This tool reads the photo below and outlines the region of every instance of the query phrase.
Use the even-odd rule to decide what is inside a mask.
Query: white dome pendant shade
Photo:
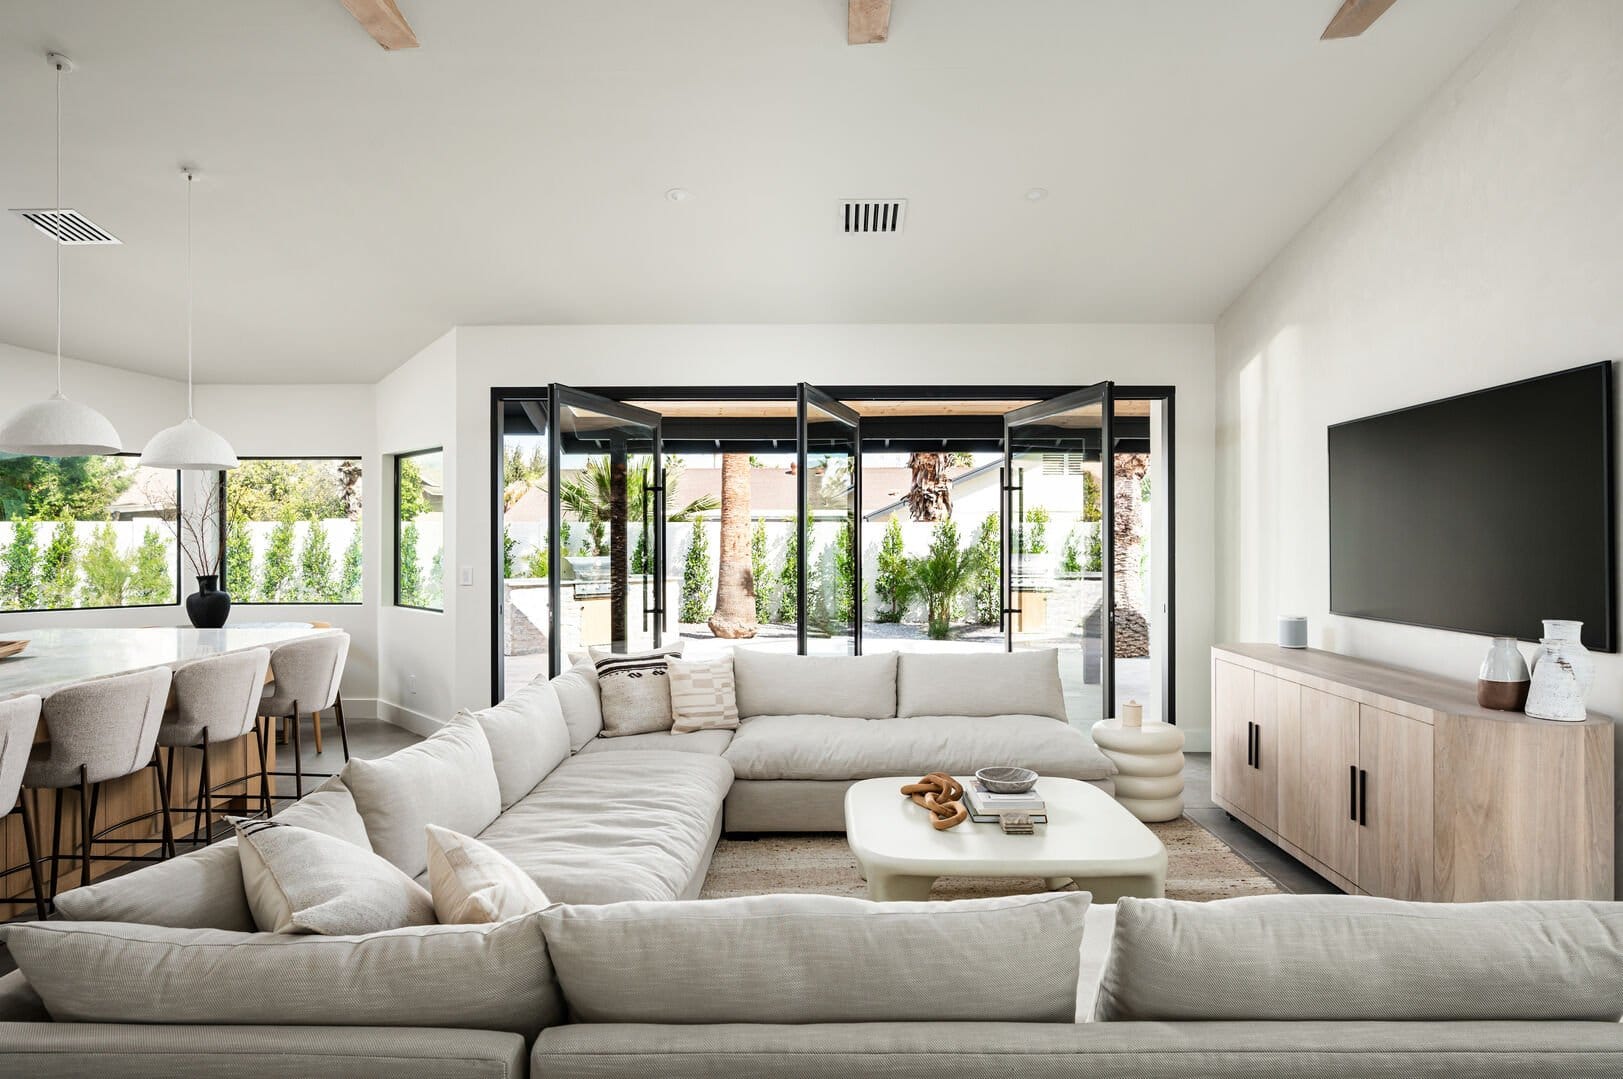
[[[110,420],[93,408],[67,399],[62,392],[61,361],[62,303],[60,162],[61,158],[61,74],[73,68],[72,62],[59,54],[51,53],[47,56],[56,72],[56,183],[54,228],[56,275],[56,391],[49,399],[22,407],[0,424],[0,451],[16,454],[57,457],[121,453],[120,439]]]
[[[187,180],[187,417],[180,423],[162,430],[152,437],[145,446],[139,462],[142,466],[155,468],[212,471],[230,470],[239,467],[238,457],[225,438],[198,422],[193,416],[192,327],[192,243],[191,186],[195,178],[194,172],[188,169],[182,171]]]

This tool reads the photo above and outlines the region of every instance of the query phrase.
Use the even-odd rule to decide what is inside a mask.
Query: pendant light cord
[[[55,203],[53,219],[53,237],[55,243],[56,293],[56,393],[58,397],[62,396],[62,367],[61,350],[62,328],[62,259],[61,252],[63,231],[61,207],[60,173],[61,169],[61,83],[63,64],[59,59],[55,64],[56,76],[56,111],[55,120],[56,132],[55,175]]]
[[[187,223],[186,246],[187,337],[187,367],[188,419],[193,418],[193,305],[192,228],[192,187],[195,177],[191,171],[187,171]]]

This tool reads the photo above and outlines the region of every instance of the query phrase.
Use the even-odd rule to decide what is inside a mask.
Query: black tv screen
[[[1335,614],[1531,640],[1542,636],[1542,619],[1583,620],[1582,642],[1592,650],[1616,651],[1611,365],[1600,363],[1332,426],[1329,430],[1330,564],[1331,608]]]

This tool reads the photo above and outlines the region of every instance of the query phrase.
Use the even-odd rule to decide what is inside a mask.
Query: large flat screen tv
[[[1330,575],[1331,611],[1341,615],[1533,640],[1541,636],[1541,619],[1583,620],[1582,642],[1592,650],[1616,651],[1612,365],[1599,363],[1332,426],[1329,430]]]

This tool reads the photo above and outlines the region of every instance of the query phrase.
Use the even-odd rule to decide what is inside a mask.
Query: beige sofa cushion
[[[696,753],[718,757],[725,751],[733,736],[732,730],[705,730],[692,732],[660,731],[609,739],[602,738],[594,739],[580,751],[582,755],[631,750],[644,751],[651,750]]]
[[[618,652],[594,646],[589,651],[595,666],[604,726],[599,737],[611,738],[671,729],[673,722],[671,698],[666,659],[681,656],[685,642],[678,640],[675,645],[633,652]]]
[[[357,937],[233,933],[214,930],[184,930],[128,924],[53,922],[19,923],[0,928],[9,950],[57,1022],[435,1027],[504,1030],[532,1038],[543,1028],[563,1021],[562,1005],[538,920],[534,915],[503,923],[477,926],[427,926]]]
[[[131,872],[57,895],[57,911],[68,920],[127,922],[182,928],[207,928],[245,932],[257,929],[244,887],[236,837]],[[277,820],[339,838],[370,850],[370,843],[350,792],[335,777],[275,816]]]
[[[989,717],[1016,714],[1044,716],[1063,721],[1067,718],[1056,649],[1003,653],[900,653],[898,659],[896,716],[903,717],[951,715]]]
[[[636,899],[673,900],[695,890],[716,841],[722,803],[733,779],[731,770],[721,758],[702,754],[628,751],[577,755],[477,837],[525,870],[554,902],[607,903]]]
[[[762,715],[819,714],[870,719],[896,716],[896,653],[886,653],[856,657],[834,656],[800,656],[740,647],[732,652],[739,714],[745,718]]]
[[[236,826],[242,881],[257,928],[265,932],[357,935],[437,922],[430,893],[390,863],[367,848],[309,829],[288,825],[279,820],[238,820]]]
[[[374,850],[414,879],[428,866],[423,828],[432,823],[466,834],[478,834],[496,819],[501,810],[501,795],[488,741],[478,721],[462,715],[422,741],[379,759],[352,758],[340,775],[352,794]]]
[[[820,1023],[925,1020],[1072,1022],[1074,1014],[1081,939],[1089,895],[1074,892],[957,902],[887,903],[820,895],[772,895],[678,903],[622,903],[605,906],[555,906],[540,914],[553,962],[573,1016],[580,1021],[631,1023]]]
[[[539,910],[549,904],[548,898],[529,876],[500,853],[475,839],[430,824],[426,830],[428,861],[427,875],[435,914],[441,924],[478,924],[503,921]]]
[[[1115,933],[1096,1008],[1099,1020],[1342,1021],[1589,1020],[1615,1022],[1623,1015],[1623,904],[1584,902],[1415,903],[1340,895],[1247,897],[1208,903],[1124,898],[1118,902]]]
[[[588,658],[582,660],[552,680],[569,731],[571,752],[578,752],[598,737],[603,728],[600,694],[594,665]]]
[[[505,809],[531,790],[571,753],[570,731],[564,717],[557,690],[547,679],[537,678],[519,689],[498,704],[481,710],[462,712],[478,722],[487,737],[500,792],[501,808]]]
[[[1115,774],[1115,767],[1082,732],[1047,717],[1014,715],[994,717],[931,716],[874,721],[819,715],[760,716],[744,720],[724,755],[740,780],[845,780],[904,775],[920,775],[938,769],[965,776],[985,766],[1010,765],[1032,768],[1041,774],[1084,780],[1099,780]]]
[[[674,733],[692,733],[705,730],[730,730],[738,728],[739,718],[732,662],[730,655],[704,660],[667,659],[666,664],[671,697],[673,723],[671,728]]]

